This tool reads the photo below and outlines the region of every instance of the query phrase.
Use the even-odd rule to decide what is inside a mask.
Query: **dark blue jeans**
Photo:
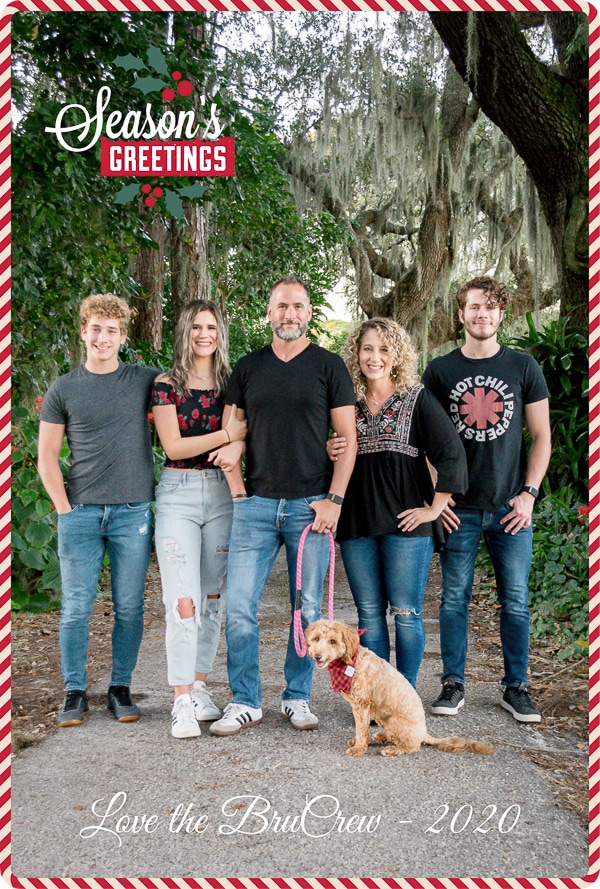
[[[344,565],[358,613],[359,627],[368,629],[361,639],[361,644],[386,660],[390,661],[390,641],[386,615],[389,604],[395,625],[396,667],[414,687],[425,647],[425,631],[421,612],[425,587],[433,550],[433,537],[403,537],[393,534],[343,540],[340,547]]]
[[[530,616],[528,602],[528,583],[532,554],[532,528],[523,528],[514,535],[507,533],[500,521],[512,508],[506,504],[493,511],[454,509],[460,521],[458,529],[452,532],[440,557],[442,570],[442,595],[439,613],[440,619],[440,640],[443,669],[442,681],[451,678],[460,683],[464,683],[468,638],[468,608],[471,600],[475,564],[479,540],[482,533],[493,564],[500,607],[500,633],[504,662],[503,685],[513,687],[527,681]]]

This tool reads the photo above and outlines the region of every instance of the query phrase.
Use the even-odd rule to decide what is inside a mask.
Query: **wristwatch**
[[[539,490],[534,487],[530,485],[524,485],[521,490],[521,492],[525,492],[530,494],[536,501],[539,497]]]
[[[327,493],[326,498],[336,504],[341,506],[344,502],[344,498],[331,492]]]

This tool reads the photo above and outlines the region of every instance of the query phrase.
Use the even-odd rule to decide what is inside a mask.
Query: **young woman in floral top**
[[[156,491],[156,547],[161,577],[166,617],[166,644],[169,684],[173,686],[175,699],[172,711],[172,734],[175,739],[200,736],[199,721],[217,720],[221,714],[206,689],[207,674],[211,671],[219,639],[223,611],[228,548],[233,510],[232,498],[244,491],[240,465],[225,474],[212,463],[216,450],[232,441],[242,441],[246,434],[246,422],[237,420],[234,410],[226,427],[221,427],[223,407],[222,395],[230,371],[227,354],[227,331],[219,309],[214,302],[197,300],[182,309],[175,334],[173,369],[157,377],[152,389],[152,402],[155,425],[167,459]]]
[[[359,619],[359,627],[367,630],[360,642],[384,659],[390,660],[390,642],[387,620],[388,607],[395,622],[396,667],[414,687],[426,642],[421,610],[430,562],[441,528],[440,514],[453,493],[463,493],[467,486],[466,460],[463,446],[442,406],[419,382],[416,372],[417,356],[406,330],[391,319],[377,318],[363,322],[349,337],[345,350],[346,362],[355,387],[358,451],[355,466],[346,494],[336,534]],[[326,448],[333,460],[344,442],[333,438]],[[428,463],[436,469],[437,479],[434,487]]]

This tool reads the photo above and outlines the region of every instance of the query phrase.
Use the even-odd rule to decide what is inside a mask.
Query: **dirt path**
[[[572,686],[564,687],[566,717],[554,708],[540,727],[519,725],[501,708],[495,610],[476,597],[469,667],[467,704],[455,719],[428,716],[431,734],[455,733],[493,742],[494,756],[444,754],[430,748],[407,757],[381,757],[374,747],[358,760],[344,754],[353,726],[349,705],[330,690],[328,678],[320,672],[315,678],[311,703],[320,720],[318,732],[296,732],[281,715],[282,666],[289,616],[286,567],[280,558],[263,596],[260,612],[264,723],[233,738],[215,738],[207,732],[189,741],[174,741],[170,735],[170,693],[165,681],[164,626],[156,571],[149,577],[145,632],[132,690],[143,711],[140,722],[119,725],[106,711],[105,696],[109,673],[110,603],[102,598],[94,614],[90,674],[90,712],[80,727],[55,730],[52,721],[62,697],[57,657],[57,615],[19,616],[15,622],[15,736],[20,749],[12,763],[12,870],[17,877],[289,877],[300,876],[487,877],[581,877],[587,872],[588,847],[583,777],[587,768],[582,711],[572,711]],[[417,687],[427,706],[439,689],[438,569],[433,569],[425,611],[427,647]],[[339,559],[336,568],[336,617],[354,624],[355,611]],[[229,700],[223,639],[209,683],[220,706]],[[152,820],[150,830],[139,829],[144,816]],[[533,669],[543,674],[546,661],[540,661]],[[177,830],[188,810],[187,827]]]

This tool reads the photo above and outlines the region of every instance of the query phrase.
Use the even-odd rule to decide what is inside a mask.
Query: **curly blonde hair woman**
[[[383,343],[389,347],[392,364],[390,372],[390,378],[397,392],[404,394],[408,388],[418,382],[417,367],[418,356],[409,335],[404,328],[390,318],[373,318],[361,323],[349,337],[344,348],[344,357],[353,382],[357,398],[364,398],[367,381],[365,376],[361,369],[358,357],[362,341],[366,333],[370,330],[375,331]]]
[[[387,661],[390,657],[390,641],[386,615],[388,608],[395,618],[396,667],[414,687],[423,655],[425,638],[421,608],[435,537],[441,529],[440,514],[453,493],[465,491],[467,482],[464,450],[448,416],[432,395],[421,385],[416,374],[417,354],[406,331],[392,319],[376,318],[365,321],[349,336],[345,349],[346,362],[355,387],[358,455],[342,508],[337,534],[346,571],[359,618],[359,626],[367,630],[362,643]],[[437,469],[437,483],[434,489],[427,460]],[[331,457],[335,459],[335,446],[327,446]]]

